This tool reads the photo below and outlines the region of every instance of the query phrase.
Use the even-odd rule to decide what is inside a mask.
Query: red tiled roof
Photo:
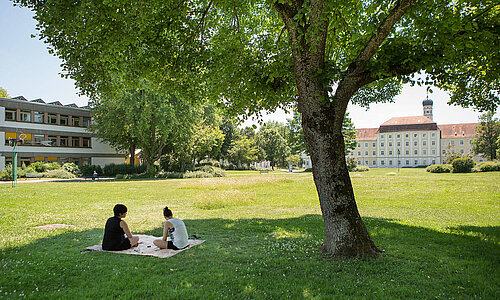
[[[424,116],[416,116],[412,117],[396,117],[392,118],[381,125],[381,126],[402,125],[426,124],[435,123],[434,121]]]
[[[366,140],[377,140],[376,133],[378,129],[379,128],[363,128],[361,129],[356,129],[356,139],[357,141]]]
[[[476,134],[475,128],[480,124],[478,123],[464,123],[462,124],[454,124],[440,125],[438,126],[441,131],[441,138],[448,138],[469,137],[474,137]]]

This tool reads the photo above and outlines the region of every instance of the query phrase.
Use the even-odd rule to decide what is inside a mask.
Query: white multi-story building
[[[423,101],[424,116],[408,117],[397,117],[389,119],[378,128],[371,128],[357,129],[357,148],[350,153],[348,157],[356,159],[359,165],[363,165],[371,167],[408,167],[425,166],[442,163],[450,153],[457,153],[470,155],[477,162],[484,161],[483,156],[472,154],[472,141],[476,134],[477,123],[438,125],[432,120],[432,100],[427,99]]]
[[[98,165],[102,166],[113,163],[119,164],[124,163],[126,154],[118,152],[108,144],[100,141],[86,130],[91,121],[90,111],[88,107],[79,107],[74,104],[62,105],[59,101],[47,103],[40,99],[29,101],[20,96],[12,99],[0,98],[0,140],[5,142],[0,144],[0,172],[4,169],[6,165],[12,163],[12,155],[13,147],[9,145],[9,140],[14,139],[18,141],[16,149],[18,156],[17,165],[28,164],[38,161],[63,163],[72,162],[78,165]]]

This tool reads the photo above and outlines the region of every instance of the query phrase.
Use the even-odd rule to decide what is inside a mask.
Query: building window
[[[365,143],[365,147],[368,147],[368,143]]]
[[[392,137],[391,133],[390,135],[389,133],[389,139],[393,138]]]
[[[464,150],[462,149],[460,150],[461,154],[464,154]]]
[[[90,124],[90,118],[86,117],[84,117],[83,120],[83,127],[88,127]]]
[[[409,160],[406,160],[406,165],[409,165]]]
[[[414,143],[414,146],[417,146],[418,144],[418,142],[416,140]]]
[[[392,147],[392,142],[389,142],[389,147]]]
[[[361,148],[361,143],[360,143],[356,146],[359,148]]]
[[[431,136],[434,137],[435,137],[435,133],[432,133]]]
[[[381,147],[384,147],[384,142],[381,142]]]
[[[79,127],[80,125],[80,118],[78,117],[73,117],[72,120],[72,126]]]
[[[464,141],[462,140],[460,140],[460,145],[464,145]]]
[[[83,139],[82,137],[83,147],[88,148],[90,148],[91,147],[90,142],[90,138],[88,138],[84,137]]]
[[[437,162],[434,160],[432,160],[432,164],[435,164]]]
[[[394,153],[391,151],[389,151],[389,155],[392,155]]]
[[[446,154],[446,150],[442,150],[442,154]]]
[[[454,145],[454,141],[452,141],[451,140],[450,145]]]
[[[409,150],[406,150],[405,154],[408,155],[409,155]]]
[[[399,147],[401,146],[401,145],[399,141],[397,143],[398,148]]]
[[[365,161],[365,165],[369,166],[368,165],[368,161]]]
[[[376,165],[376,161],[374,159],[372,162],[372,165]]]
[[[409,136],[409,134],[405,134],[405,138],[408,138]]]
[[[376,147],[376,143],[372,143],[372,146],[375,147]]]
[[[48,123],[51,124],[57,124],[57,116],[54,114],[48,114]]]
[[[66,136],[60,136],[60,142],[59,146],[65,147],[69,145],[68,141],[68,137]]]
[[[374,156],[376,156],[376,151],[373,151],[372,154]]]
[[[426,160],[423,160],[423,165],[426,165]]]
[[[91,163],[90,158],[83,158],[82,161],[82,165],[86,166],[87,165],[91,165]]]
[[[14,110],[7,110],[6,108],[5,113],[5,120],[8,121],[16,121],[16,111]]]
[[[37,123],[44,123],[44,113],[42,112],[35,111],[33,112],[34,116],[34,122]]]
[[[359,150],[358,152],[358,156],[361,156],[361,152]]]
[[[358,161],[358,165],[361,165],[361,161]]]
[[[34,143],[38,145],[40,145],[44,139],[44,135],[35,135],[33,136],[34,140]]]
[[[385,161],[383,159],[381,162],[381,165],[385,165]]]
[[[423,146],[426,146],[426,141],[423,141]]]
[[[415,133],[414,136],[414,138],[417,138],[418,136],[419,135]]]
[[[415,165],[418,165],[418,160],[416,160],[414,161]]]
[[[434,146],[436,145],[434,144],[436,144],[434,140],[432,142],[431,140],[431,145]]]
[[[381,153],[382,157],[384,155],[384,151],[382,149]]]
[[[365,151],[365,156],[368,156],[368,151]]]
[[[50,146],[57,146],[57,137],[55,136],[48,136],[48,140],[50,141]]]
[[[418,155],[418,150],[414,150],[414,154],[417,155]]]
[[[397,134],[397,138],[399,139],[400,138],[400,134]]]
[[[384,134],[383,135],[382,133],[381,138],[384,138]]]
[[[389,165],[393,166],[392,165],[392,160],[389,160]]]
[[[20,121],[29,122],[31,121],[31,112],[29,111],[21,111],[20,114]]]
[[[424,155],[428,154],[426,152],[426,150],[423,150],[423,155]]]
[[[69,119],[67,115],[60,115],[60,125],[66,125],[70,124],[68,122],[70,121],[68,121]]]
[[[423,133],[422,136],[423,137],[425,138],[426,137],[426,133]]]
[[[434,152],[436,152],[433,148],[432,152],[432,156],[433,155],[437,154]]]
[[[80,147],[80,138],[78,137],[72,137],[72,147]]]

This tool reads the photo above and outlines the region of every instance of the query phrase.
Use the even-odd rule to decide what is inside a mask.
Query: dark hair
[[[119,215],[127,212],[127,207],[125,205],[121,204],[116,204],[113,209],[114,213],[115,216],[119,216]]]
[[[172,217],[173,215],[172,211],[166,206],[165,207],[163,210],[163,213],[165,217]]]

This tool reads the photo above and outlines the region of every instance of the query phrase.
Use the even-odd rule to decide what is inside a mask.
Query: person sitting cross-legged
[[[127,214],[127,207],[122,204],[118,204],[113,208],[114,216],[108,219],[105,226],[105,230],[102,245],[103,250],[113,251],[117,251],[124,250],[137,246],[139,241],[139,237],[133,236],[130,231],[126,222],[122,220]]]
[[[186,227],[183,221],[179,219],[173,217],[172,211],[166,206],[163,211],[164,216],[166,220],[164,224],[163,236],[162,239],[156,240],[152,243],[161,249],[167,249],[180,250],[188,246],[188,235]],[[170,240],[167,238],[170,237]]]

